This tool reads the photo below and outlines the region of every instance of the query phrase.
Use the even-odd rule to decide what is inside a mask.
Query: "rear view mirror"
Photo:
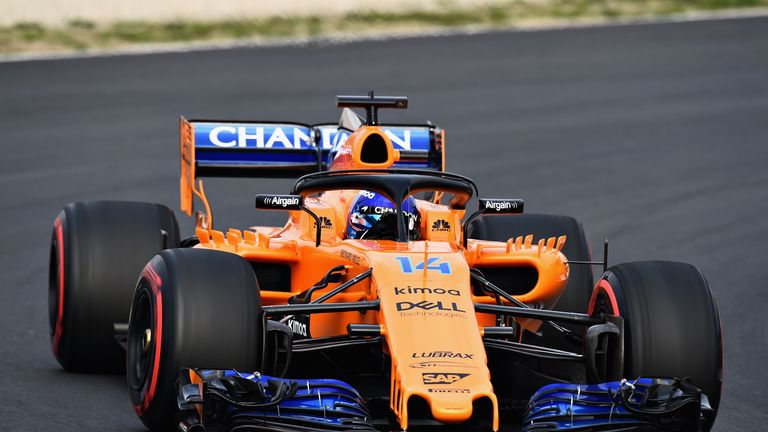
[[[303,197],[300,195],[286,195],[264,194],[258,194],[255,199],[255,206],[257,209],[270,210],[302,210],[303,204]]]
[[[478,211],[484,214],[523,214],[524,202],[522,199],[500,199],[478,198]]]
[[[477,217],[489,215],[501,215],[522,214],[524,209],[524,201],[521,199],[500,199],[478,198],[478,210],[469,216],[464,223],[463,228],[463,245],[466,250],[468,240],[467,236],[470,223]]]
[[[265,194],[260,194],[255,196],[255,205],[256,209],[267,210],[273,210],[292,211],[297,210],[304,211],[314,219],[316,228],[315,241],[316,246],[319,246],[321,242],[321,224],[318,216],[303,204],[303,196],[299,195],[287,195]]]

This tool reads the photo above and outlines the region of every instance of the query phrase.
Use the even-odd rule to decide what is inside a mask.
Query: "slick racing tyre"
[[[176,385],[181,367],[195,368],[236,369],[242,371],[255,371],[260,367],[262,344],[261,304],[259,286],[250,264],[240,256],[224,252],[193,248],[166,250],[153,257],[141,274],[133,299],[130,315],[127,349],[127,376],[130,396],[136,412],[144,424],[152,431],[174,431],[179,424]]]
[[[566,216],[541,214],[521,214],[523,215],[504,217],[500,216],[479,218],[474,220],[468,230],[468,237],[482,240],[507,241],[510,237],[524,236],[532,234],[535,240],[564,235],[568,236],[561,252],[570,260],[577,261],[587,261],[591,260],[590,248],[581,224],[574,218]],[[590,265],[570,265],[568,283],[554,310],[577,312],[583,313],[587,308],[593,287],[593,273]],[[497,275],[487,274],[488,279],[499,287],[503,287],[510,284],[506,280],[505,275],[502,271]],[[550,342],[558,347],[567,348],[569,347],[558,342],[557,335],[552,335]],[[546,333],[553,330],[548,326],[542,326],[542,331]]]
[[[589,312],[594,315],[602,313],[622,316],[624,323],[624,378],[631,379],[639,377],[663,377],[690,378],[690,382],[706,394],[714,413],[708,420],[705,430],[711,428],[720,402],[723,364],[721,327],[717,307],[706,280],[696,267],[683,263],[659,261],[645,261],[628,263],[612,266],[598,282],[590,302]]]
[[[98,201],[68,204],[55,219],[50,255],[49,284],[49,318],[52,351],[64,370],[82,372],[114,372],[123,370],[125,363],[125,353],[115,339],[113,323],[127,323],[131,299],[140,270],[154,254],[167,247],[175,247],[179,241],[177,222],[171,210],[162,205],[136,202]]]

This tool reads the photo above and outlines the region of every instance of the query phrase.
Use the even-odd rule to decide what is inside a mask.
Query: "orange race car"
[[[704,276],[689,264],[654,261],[622,264],[607,268],[607,241],[603,261],[594,262],[581,225],[571,217],[523,213],[522,199],[479,199],[474,181],[445,171],[445,133],[434,125],[380,124],[378,109],[408,107],[405,97],[379,97],[338,96],[338,106],[344,108],[339,124],[201,121],[181,119],[181,210],[196,220],[195,236],[181,238],[173,212],[163,205],[129,202],[87,202],[67,205],[55,220],[51,252],[49,303],[52,349],[61,366],[70,371],[126,371],[135,412],[150,430],[407,430],[452,428],[458,430],[709,430],[715,420],[722,381],[722,343],[717,309]],[[256,195],[256,209],[288,211],[285,226],[217,230],[200,176],[299,177],[289,194]],[[592,265],[602,265],[603,276],[593,284]],[[477,210],[465,215],[469,202],[477,202]],[[359,117],[351,108],[364,108],[366,117]],[[193,211],[196,196],[203,211]]]

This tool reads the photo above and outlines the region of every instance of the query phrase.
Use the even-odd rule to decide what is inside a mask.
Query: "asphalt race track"
[[[178,209],[178,115],[218,118],[335,121],[334,94],[366,92],[371,86],[380,94],[404,94],[411,98],[408,112],[382,112],[384,120],[432,121],[447,129],[448,169],[477,179],[482,195],[525,198],[527,211],[570,214],[582,220],[599,259],[602,238],[611,239],[611,263],[648,259],[687,260],[703,269],[719,302],[725,337],[725,389],[716,431],[756,431],[765,428],[768,343],[768,284],[765,277],[768,259],[768,18],[719,21],[407,39],[339,45],[318,45],[0,64],[0,225],[2,229],[0,311],[0,431],[143,431],[130,405],[123,377],[67,374],[61,371],[50,352],[47,315],[48,254],[52,221],[63,204],[78,200],[118,199],[156,201]],[[208,184],[219,226],[280,222],[281,216],[256,214],[251,201],[255,192],[287,192],[290,181],[215,181]],[[191,223],[179,214],[184,233],[190,233]]]

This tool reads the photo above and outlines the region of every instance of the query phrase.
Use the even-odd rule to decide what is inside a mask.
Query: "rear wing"
[[[288,122],[255,122],[190,120],[180,117],[181,174],[181,210],[191,215],[193,203],[193,194],[201,195],[195,188],[195,180],[199,177],[298,177],[305,174],[327,170],[339,146],[345,142],[352,132],[332,123],[312,125]],[[382,128],[400,154],[400,159],[393,167],[444,170],[443,146],[444,136],[443,130],[433,125],[383,124]]]

